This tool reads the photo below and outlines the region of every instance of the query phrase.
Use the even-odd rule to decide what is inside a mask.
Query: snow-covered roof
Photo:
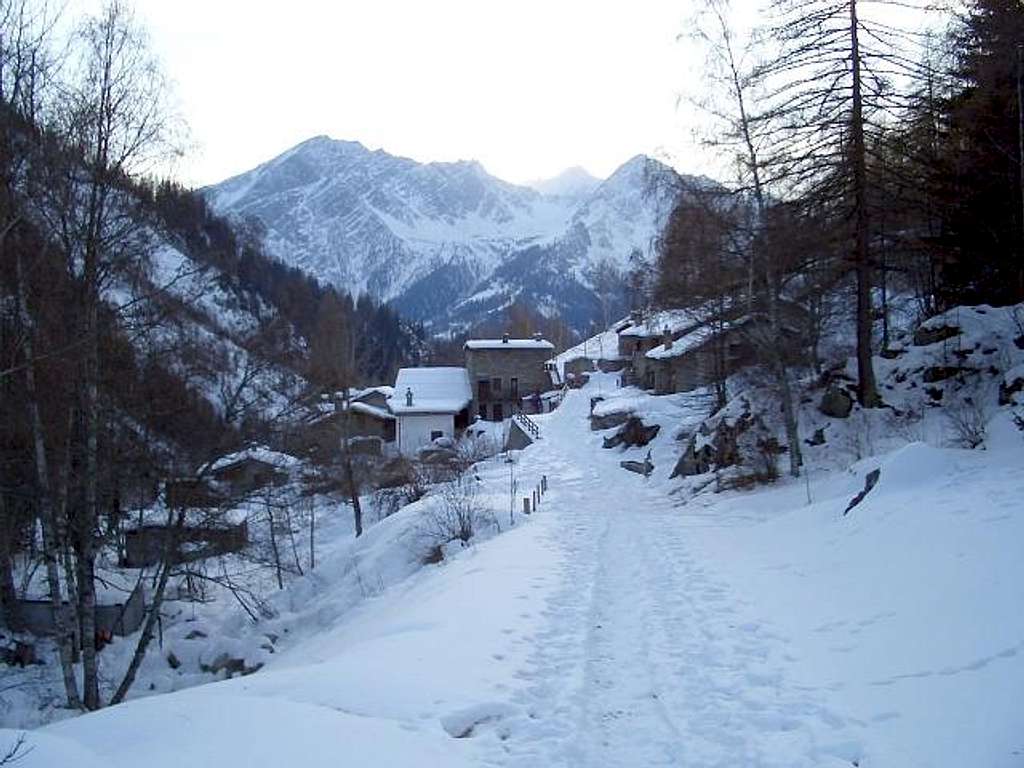
[[[391,420],[394,418],[393,414],[382,408],[358,401],[351,403],[350,407],[352,411],[365,414],[374,418],[385,420]]]
[[[553,350],[554,346],[551,342],[541,339],[513,339],[476,339],[468,340],[465,344],[465,349],[522,349]]]
[[[634,338],[644,338],[659,337],[666,331],[673,335],[687,331],[700,323],[702,316],[700,309],[679,309],[660,311],[648,316],[644,322],[632,325],[620,331],[618,335]]]
[[[394,388],[386,385],[373,386],[358,390],[351,390],[349,395],[350,399],[354,401],[362,399],[373,394],[380,394],[387,398],[391,397],[394,392]]]
[[[674,340],[670,348],[667,348],[662,344],[648,351],[645,356],[649,359],[667,359],[681,356],[701,346],[711,339],[717,333],[721,333],[742,325],[746,322],[747,318],[741,318],[735,321],[714,325],[703,325]]]
[[[564,374],[564,366],[568,363],[578,359],[619,359],[616,326],[612,326],[612,328],[587,339],[575,346],[565,351],[548,361],[555,365],[560,374]]]
[[[460,367],[419,367],[400,369],[397,376],[393,395],[389,400],[389,408],[395,415],[421,413],[458,413],[472,401],[472,391],[467,369]],[[413,397],[411,406],[406,405],[406,391],[411,389]]]
[[[280,468],[287,468],[298,464],[299,460],[293,456],[275,451],[263,445],[257,445],[235,453],[223,456],[214,461],[208,470],[215,472],[243,461],[250,460],[257,461]]]

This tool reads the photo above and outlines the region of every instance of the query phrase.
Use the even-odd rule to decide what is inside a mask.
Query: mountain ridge
[[[355,294],[366,293],[437,332],[467,327],[493,318],[514,301],[526,303],[548,317],[556,315],[582,331],[598,317],[600,303],[591,277],[598,267],[624,273],[634,252],[652,257],[654,240],[663,226],[683,179],[674,170],[644,155],[636,155],[601,182],[580,169],[571,169],[552,180],[557,195],[498,179],[475,160],[421,163],[355,142],[321,136],[313,136],[253,169],[202,190],[216,212],[255,223],[268,251],[278,259]],[[547,287],[536,275],[560,277]]]

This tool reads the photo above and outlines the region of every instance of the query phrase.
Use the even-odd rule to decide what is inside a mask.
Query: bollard
[[[536,509],[539,505],[539,493],[535,488],[533,491],[534,509]]]
[[[548,489],[547,474],[542,475],[541,484],[542,492],[546,492]]]
[[[524,514],[528,515],[531,513],[530,502],[529,498],[523,497],[523,510]]]

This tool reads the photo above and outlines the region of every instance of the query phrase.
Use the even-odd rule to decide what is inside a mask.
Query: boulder
[[[933,366],[925,369],[922,376],[922,380],[926,383],[933,383],[945,380],[958,374],[964,369],[953,366]]]
[[[621,445],[629,447],[643,447],[649,444],[660,431],[660,425],[645,426],[640,418],[631,416],[617,433],[604,439],[603,448],[613,448]]]
[[[834,418],[847,418],[850,414],[853,407],[854,401],[851,395],[845,390],[835,386],[830,386],[824,394],[818,407],[820,412],[827,416]]]
[[[805,440],[805,443],[810,446],[819,446],[826,443],[826,439],[823,428],[817,428],[812,437]]]
[[[632,416],[631,412],[625,411],[620,412],[615,412],[604,415],[590,415],[590,429],[594,432],[617,427],[626,423]]]
[[[654,466],[650,458],[649,452],[648,455],[643,462],[633,461],[621,461],[619,466],[629,471],[637,473],[647,477],[653,472]]]
[[[231,657],[226,653],[222,653],[209,665],[200,663],[200,669],[204,672],[216,675],[223,671],[226,672],[227,679],[237,674],[244,676],[248,675],[260,670],[264,664],[258,663],[252,666],[247,666],[244,659]]]
[[[913,336],[913,344],[916,346],[925,346],[943,341],[956,336],[961,332],[958,327],[945,325],[933,327],[925,325],[915,330]]]
[[[1005,405],[1014,404],[1019,398],[1016,396],[1024,390],[1024,364],[1008,371],[1005,375],[999,390],[999,405]]]
[[[697,450],[695,438],[691,440],[677,462],[670,478],[691,476],[703,474],[711,470],[714,457],[714,450],[710,444],[705,444],[701,449]]]
[[[874,469],[866,475],[864,488],[849,502],[843,514],[846,515],[859,504],[860,504],[870,491],[874,488],[878,481],[880,476],[880,469]]]

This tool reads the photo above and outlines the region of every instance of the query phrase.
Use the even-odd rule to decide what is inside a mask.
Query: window
[[[478,389],[478,398],[481,402],[491,400],[491,394],[490,379],[479,379],[477,387]]]
[[[500,403],[493,406],[494,421],[502,421],[504,418],[503,406]]]
[[[510,391],[509,396],[511,400],[515,401],[519,401],[519,395],[518,378],[514,377],[510,379],[509,386]]]
[[[491,381],[491,389],[493,393],[496,398],[500,398],[502,393],[502,382],[501,378],[493,378]]]
[[[443,437],[444,435],[443,431],[439,430],[432,430],[430,434],[430,441],[434,441]]]
[[[487,406],[484,404],[480,404],[479,409],[479,415],[481,420],[487,420]]]

